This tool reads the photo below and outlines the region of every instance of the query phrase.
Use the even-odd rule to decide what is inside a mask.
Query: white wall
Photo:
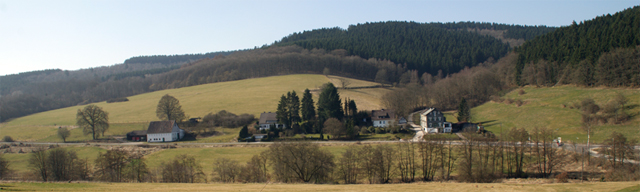
[[[169,142],[173,141],[173,137],[172,133],[158,133],[154,134],[148,134],[148,142],[163,142],[162,138],[163,139],[164,137],[164,142]]]

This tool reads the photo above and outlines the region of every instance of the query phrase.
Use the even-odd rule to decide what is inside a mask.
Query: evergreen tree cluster
[[[290,129],[294,124],[298,124],[301,120],[300,113],[300,101],[295,91],[287,92],[286,96],[282,95],[281,99],[279,102],[277,110],[277,117],[278,123],[283,124]]]
[[[553,32],[538,37],[525,43],[514,51],[520,54],[515,68],[517,72],[516,81],[519,85],[536,84],[526,79],[526,76],[537,75],[543,75],[545,79],[550,79],[551,84],[565,81],[578,84],[591,85],[638,86],[638,58],[633,49],[640,44],[640,6],[636,6],[612,15],[608,14],[600,16],[594,19],[578,23],[574,21],[572,25],[560,28]],[[620,71],[623,77],[617,77],[612,71]],[[627,50],[621,52],[619,49]]]
[[[137,64],[144,63],[163,64],[184,63],[191,62],[207,58],[213,58],[217,56],[227,56],[237,51],[224,51],[222,52],[211,52],[203,54],[194,54],[172,55],[162,55],[140,56],[132,57],[124,61],[124,64]]]
[[[446,74],[454,73],[466,67],[474,66],[490,58],[498,59],[505,55],[509,49],[508,45],[493,37],[459,29],[484,29],[505,30],[508,37],[529,39],[534,36],[546,33],[555,29],[546,26],[534,27],[471,22],[449,23],[422,23],[389,21],[391,22],[368,23],[349,26],[346,30],[339,28],[326,28],[289,35],[274,45],[298,45],[310,50],[315,49],[335,50],[344,49],[348,55],[356,55],[366,59],[371,58],[387,59],[395,63],[406,64],[407,69],[417,70],[421,73],[427,72],[434,75],[440,70]]]

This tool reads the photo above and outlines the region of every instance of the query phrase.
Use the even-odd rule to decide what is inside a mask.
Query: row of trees
[[[293,183],[297,182],[354,184],[359,183],[380,183],[457,180],[463,182],[494,182],[502,178],[537,177],[548,178],[558,174],[576,155],[557,147],[554,130],[546,128],[535,128],[529,131],[521,128],[511,128],[499,139],[486,135],[469,132],[464,133],[467,139],[456,144],[440,135],[427,135],[422,142],[399,142],[395,144],[360,145],[349,145],[339,157],[315,143],[305,142],[277,142],[269,146],[268,150],[253,156],[244,166],[237,161],[225,158],[219,158],[213,161],[211,180],[221,182],[278,182]],[[37,178],[44,181],[91,180],[115,182],[180,182],[184,183],[207,182],[207,176],[203,172],[201,162],[189,155],[179,155],[151,170],[142,155],[119,149],[113,149],[99,153],[93,165],[85,159],[78,158],[75,151],[64,148],[34,150],[29,156],[29,167]],[[601,150],[607,180],[622,180],[637,179],[636,167],[629,164],[629,159],[635,159],[633,148],[637,141],[628,139],[622,134],[614,132],[605,141]],[[6,178],[12,174],[7,160],[0,156],[0,176]]]

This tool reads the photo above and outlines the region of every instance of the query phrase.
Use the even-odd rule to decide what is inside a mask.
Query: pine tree
[[[316,115],[314,103],[312,96],[309,89],[305,89],[302,100],[301,109],[302,117],[302,121],[309,121],[314,120]]]
[[[336,118],[342,120],[344,115],[341,104],[342,104],[340,97],[335,86],[331,82],[324,85],[317,104],[318,106],[318,113],[319,119],[324,120],[331,118]]]
[[[459,122],[470,122],[471,120],[471,115],[469,106],[465,98],[462,98],[458,108],[458,113],[457,118]]]
[[[248,131],[248,128],[246,124],[245,126],[243,126],[239,133],[239,139],[243,139],[249,137],[250,135]]]
[[[289,120],[288,102],[287,97],[284,95],[282,95],[276,111],[276,116],[278,123],[283,124],[288,124]]]
[[[287,127],[291,128],[294,124],[296,124],[301,121],[300,114],[300,103],[299,98],[294,90],[292,92],[287,94],[288,96],[287,100],[288,102],[288,116],[289,123],[288,121]]]

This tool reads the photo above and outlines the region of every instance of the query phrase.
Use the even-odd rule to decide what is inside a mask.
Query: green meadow
[[[514,104],[498,103],[491,101],[472,109],[473,122],[482,122],[486,129],[495,133],[499,136],[502,133],[513,127],[524,128],[528,130],[532,130],[536,127],[545,127],[553,129],[557,132],[557,136],[562,137],[563,142],[571,141],[581,143],[587,143],[587,132],[582,129],[580,109],[570,107],[575,103],[579,103],[582,99],[591,98],[601,107],[608,102],[618,93],[623,94],[628,100],[626,113],[631,115],[631,119],[625,123],[616,125],[606,124],[597,125],[592,128],[591,138],[591,142],[600,143],[614,131],[622,133],[630,138],[636,139],[640,139],[640,89],[620,88],[584,88],[573,86],[566,85],[562,86],[539,88],[529,86],[522,88],[516,89],[503,96],[504,99],[521,99],[524,103],[521,107]],[[452,115],[455,112],[450,112],[447,120],[456,122]],[[525,94],[521,95],[517,93],[519,89],[525,90]]]
[[[147,122],[159,120],[154,113],[158,102],[163,95],[168,94],[173,96],[180,100],[182,108],[189,117],[202,117],[209,113],[215,113],[221,110],[226,110],[236,114],[248,113],[255,115],[258,119],[260,113],[276,110],[280,96],[294,90],[301,96],[303,92],[307,88],[311,90],[317,89],[327,82],[340,82],[340,79],[346,79],[351,82],[351,86],[370,86],[378,84],[372,82],[332,76],[314,75],[295,75],[277,76],[208,84],[194,86],[175,89],[162,90],[128,97],[129,102],[108,103],[104,102],[94,103],[109,113],[110,128],[104,135],[125,135],[128,131],[146,129]],[[56,133],[57,127],[70,127],[72,133],[68,141],[85,141],[91,138],[82,134],[82,130],[75,128],[75,117],[77,110],[85,106],[81,105],[48,111],[14,119],[4,123],[0,124],[0,137],[9,136],[19,141],[34,141],[61,142]],[[392,89],[382,88],[372,88],[370,89],[340,90],[341,97],[354,99],[361,110],[381,109],[380,97]],[[213,141],[228,142],[227,138],[209,139]],[[318,91],[314,91],[314,101],[317,101]]]

